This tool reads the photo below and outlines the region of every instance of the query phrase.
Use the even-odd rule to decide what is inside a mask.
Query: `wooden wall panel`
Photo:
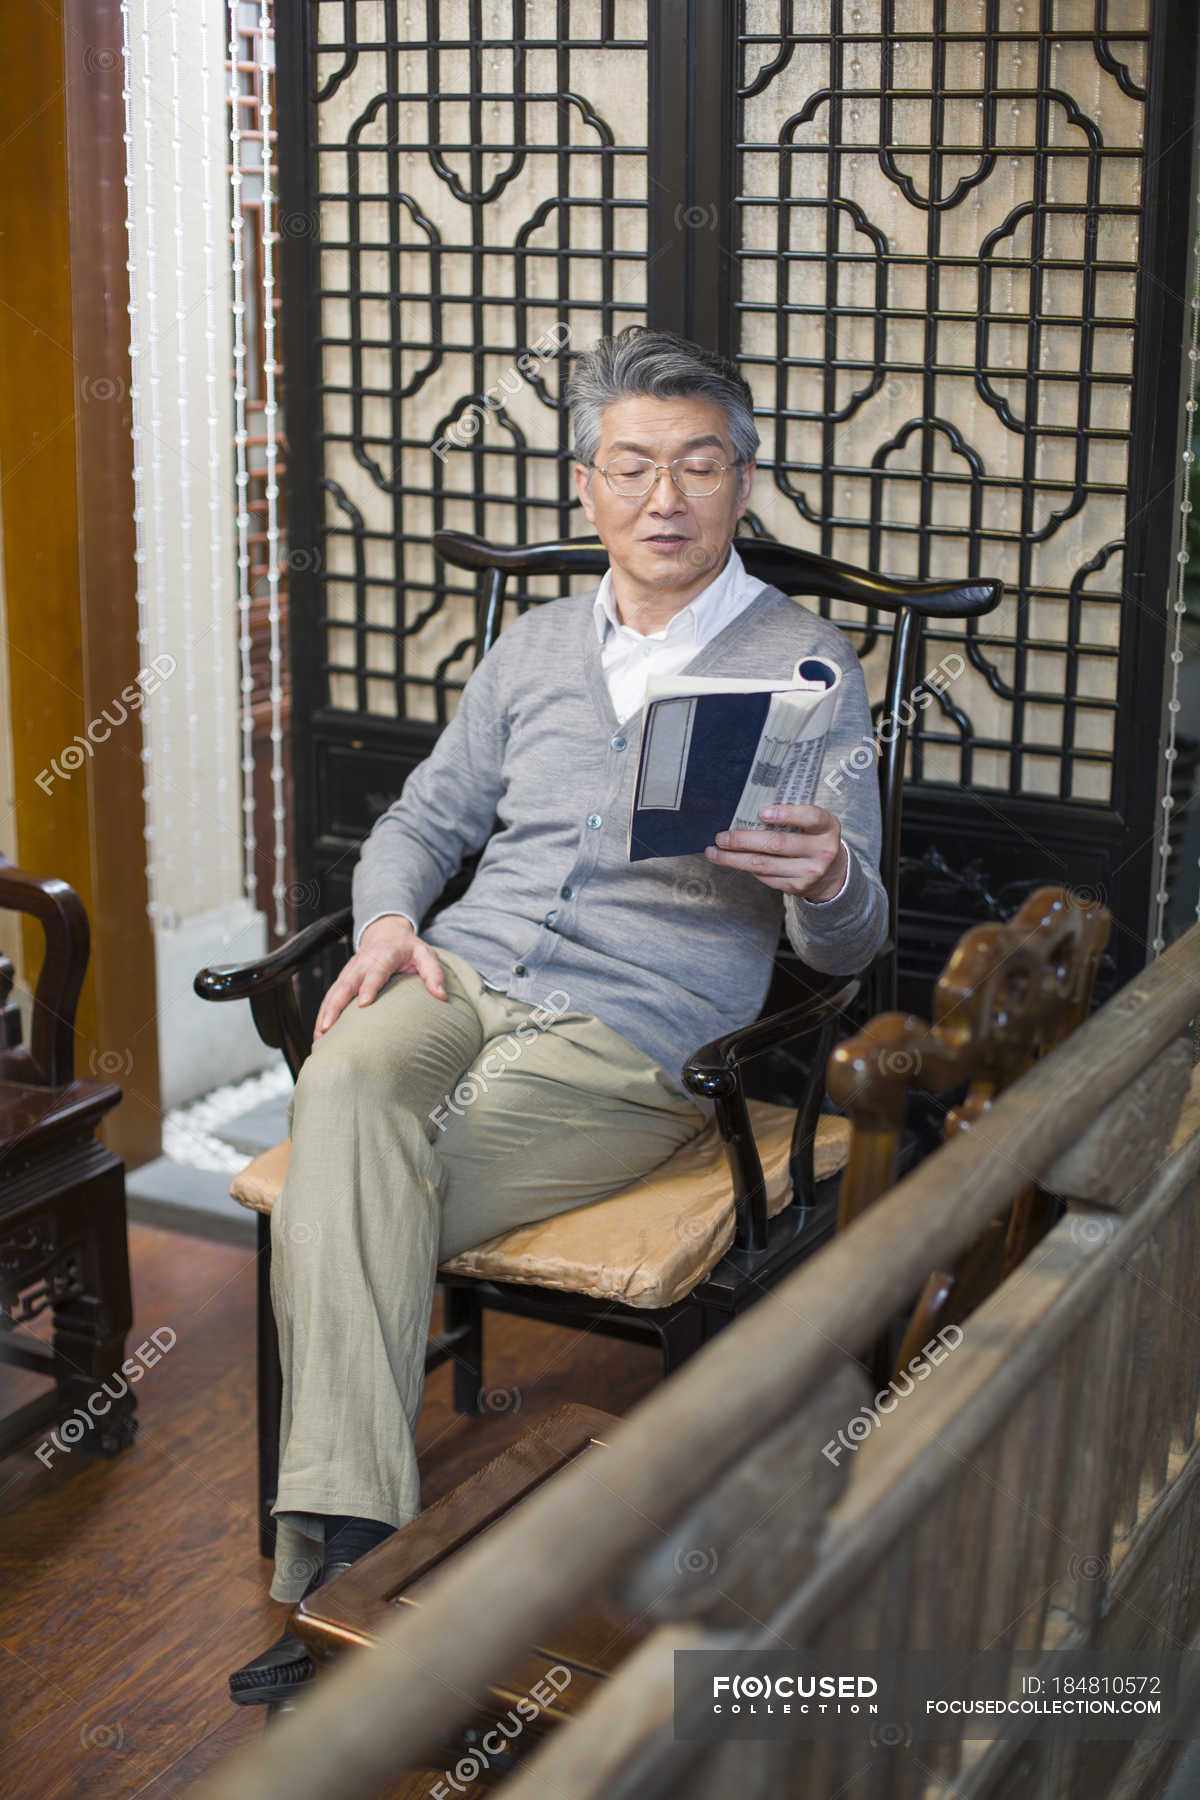
[[[160,1138],[154,950],[145,904],[141,734],[136,713],[59,779],[50,766],[122,692],[139,670],[133,552],[121,38],[118,0],[46,0],[22,12],[21,29],[9,34],[0,79],[0,460],[17,843],[5,852],[32,872],[59,875],[78,891],[92,922],[92,960],[78,1015],[77,1074],[102,1073],[120,1082],[126,1099],[106,1124],[103,1137],[132,1167],[158,1153]],[[29,973],[41,962],[41,929],[31,922],[24,944]]]

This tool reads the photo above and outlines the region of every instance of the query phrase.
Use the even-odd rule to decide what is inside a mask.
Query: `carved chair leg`
[[[112,1456],[131,1445],[137,1428],[136,1396],[122,1369],[132,1317],[123,1163],[111,1157],[103,1167],[54,1204],[63,1241],[78,1243],[78,1269],[83,1292],[55,1303],[53,1339],[58,1396],[63,1414],[77,1413],[91,1421],[82,1447]]]
[[[453,1404],[457,1414],[468,1417],[480,1415],[484,1409],[481,1397],[483,1389],[483,1308],[479,1296],[472,1288],[447,1283],[443,1290],[443,1306],[444,1328],[448,1332],[467,1327],[461,1343],[455,1348],[453,1358]]]
[[[257,1271],[257,1379],[259,1554],[269,1558],[274,1554],[276,1529],[271,1513],[277,1492],[282,1391],[282,1377],[276,1323],[270,1296],[271,1244],[269,1215],[258,1213],[257,1218],[258,1244]]]
[[[698,1304],[692,1304],[658,1328],[663,1352],[664,1378],[668,1376],[701,1347],[709,1331],[706,1325],[707,1310]]]

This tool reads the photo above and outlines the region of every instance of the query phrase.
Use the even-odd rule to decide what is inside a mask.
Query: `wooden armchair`
[[[582,1710],[663,1620],[695,1619],[724,1631],[767,1618],[781,1590],[814,1568],[821,1512],[846,1492],[849,1459],[827,1460],[820,1450],[857,1411],[940,1330],[966,1317],[1001,1284],[1054,1221],[1060,1204],[1031,1183],[952,1269],[931,1274],[904,1333],[893,1330],[876,1353],[873,1385],[849,1359],[778,1434],[733,1466],[671,1531],[639,1572],[575,1613],[504,1672],[462,1739],[440,1746],[446,1768],[467,1757],[513,1694],[530,1692],[556,1668],[570,1669],[572,1682],[537,1716],[528,1745],[510,1745],[500,1736],[498,1754],[473,1760],[499,1776]],[[826,1080],[853,1127],[840,1198],[839,1230],[848,1229],[892,1187],[897,1172],[906,1104],[915,1088],[943,1095],[965,1086],[965,1096],[946,1116],[946,1138],[979,1125],[1005,1088],[1065,1038],[1088,1014],[1096,968],[1111,929],[1108,911],[1059,887],[1034,892],[1008,922],[973,927],[960,939],[934,989],[931,1022],[901,1013],[882,1014],[833,1049]],[[526,1427],[511,1445],[348,1570],[299,1603],[292,1624],[323,1669],[354,1648],[373,1646],[399,1607],[421,1607],[438,1573],[492,1524],[583,1455],[600,1459],[622,1420],[590,1408],[566,1404]],[[720,1576],[703,1578],[709,1558]]]
[[[892,581],[760,537],[736,543],[747,571],[789,593],[850,602],[865,609],[869,648],[880,611],[894,616],[886,691],[879,718],[882,747],[878,768],[883,816],[881,870],[891,905],[889,941],[871,969],[834,979],[807,971],[787,946],[781,949],[765,1016],[697,1050],[681,1074],[691,1093],[714,1101],[714,1121],[663,1166],[615,1196],[535,1225],[518,1227],[449,1259],[440,1269],[446,1329],[429,1341],[426,1372],[454,1357],[454,1401],[460,1413],[477,1413],[483,1384],[482,1315],[487,1308],[658,1344],[668,1373],[833,1232],[837,1178],[846,1156],[848,1125],[822,1108],[824,1068],[838,1020],[861,990],[868,1010],[895,1004],[895,937],[903,768],[925,620],[975,617],[994,609],[1002,594],[1000,582],[974,579],[956,583]],[[270,956],[254,964],[208,968],[195,976],[195,992],[213,1001],[247,998],[263,1040],[282,1049],[294,1076],[308,1053],[312,1034],[301,1021],[294,978],[309,959],[353,935],[348,907],[308,926]],[[485,653],[501,630],[508,581],[547,576],[600,577],[608,560],[599,542],[582,541],[509,549],[451,531],[433,540],[440,557],[479,576],[474,639],[476,657]],[[277,1447],[279,1374],[269,1291],[269,1213],[285,1177],[290,1146],[287,1140],[255,1159],[231,1184],[234,1197],[259,1213],[260,1477],[264,1552],[270,1540]],[[785,1105],[747,1097],[746,1070],[756,1059],[787,1047],[797,1088]],[[522,594],[517,608],[542,603]]]
[[[123,1096],[114,1083],[74,1078],[75,1011],[88,961],[90,936],[86,913],[77,895],[63,880],[32,876],[0,856],[0,908],[37,916],[45,929],[45,951],[33,1000],[30,1047],[22,1045],[20,1011],[10,1003],[13,964],[0,956],[0,1361],[49,1377],[55,1385],[0,1419],[0,1454],[75,1411],[94,1422],[87,1429],[78,1418],[66,1444],[113,1454],[131,1442],[137,1426],[133,1393],[97,1398],[101,1384],[120,1368],[132,1319],[123,1163],[94,1138],[97,1123]],[[48,1346],[19,1329],[47,1309],[53,1309],[53,1340]]]

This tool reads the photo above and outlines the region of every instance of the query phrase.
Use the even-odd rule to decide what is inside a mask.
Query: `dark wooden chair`
[[[997,581],[896,582],[763,538],[746,538],[736,546],[749,572],[789,593],[851,603],[864,609],[868,650],[881,612],[893,618],[887,682],[879,716],[882,747],[878,769],[883,815],[881,870],[891,905],[889,941],[870,969],[829,978],[805,969],[787,946],[782,947],[764,1015],[756,1022],[698,1049],[681,1073],[689,1090],[714,1102],[715,1122],[643,1185],[532,1227],[518,1228],[451,1259],[440,1268],[446,1329],[429,1341],[426,1372],[454,1357],[454,1402],[460,1413],[478,1413],[483,1389],[482,1316],[488,1308],[661,1345],[667,1373],[828,1237],[835,1227],[837,1178],[849,1143],[846,1123],[823,1108],[823,1072],[837,1022],[862,992],[865,1013],[896,1004],[895,938],[903,769],[925,621],[972,618],[994,609],[1003,591]],[[352,939],[351,908],[314,922],[261,962],[201,970],[194,991],[215,1002],[247,998],[263,1041],[281,1049],[296,1076],[311,1045],[301,1018],[294,979],[310,958]],[[473,648],[479,657],[501,630],[508,582],[544,576],[599,577],[608,565],[603,545],[588,540],[511,549],[444,531],[433,542],[442,559],[479,575]],[[264,1552],[268,1545],[277,1453],[279,1374],[269,1291],[269,1212],[285,1178],[289,1145],[286,1141],[254,1160],[231,1184],[235,1199],[259,1212],[260,1468]],[[786,1104],[748,1097],[746,1070],[759,1058],[784,1052],[792,1059]],[[605,1253],[626,1243],[626,1272]],[[522,593],[517,608],[544,603]]]
[[[839,1191],[838,1230],[847,1228],[894,1185],[899,1163],[906,1113],[912,1094],[949,1095],[965,1090],[945,1116],[945,1139],[970,1128],[985,1116],[999,1095],[1086,1019],[1091,1004],[1097,968],[1111,931],[1111,915],[1101,903],[1049,885],[1032,893],[1008,922],[978,925],[962,936],[934,989],[931,1021],[893,1011],[878,1015],[834,1048],[827,1069],[828,1094],[852,1126],[849,1152]],[[951,1269],[932,1270],[908,1317],[875,1351],[873,1371],[882,1382],[907,1364],[937,1332],[966,1318],[1010,1274],[1054,1223],[1062,1208],[1058,1198],[1032,1182]]]
[[[5,957],[0,962],[0,1360],[50,1378],[54,1390],[35,1396],[0,1419],[0,1454],[80,1412],[68,1446],[114,1453],[131,1443],[136,1427],[134,1395],[96,1397],[102,1383],[119,1370],[132,1317],[123,1163],[95,1139],[95,1126],[123,1098],[119,1085],[74,1077],[75,1011],[89,956],[90,931],[83,904],[65,881],[30,875],[0,856],[0,908],[38,916],[45,931],[45,950],[33,1002],[30,1047],[21,1044],[21,1015],[10,999],[14,967]],[[23,1327],[48,1308],[53,1310],[52,1343],[37,1342]]]
[[[537,1714],[528,1744],[511,1744],[500,1734],[497,1754],[473,1757],[497,1778],[584,1706],[662,1619],[699,1618],[715,1631],[767,1616],[786,1565],[791,1579],[816,1556],[815,1533],[803,1507],[842,1491],[850,1473],[822,1461],[819,1445],[940,1330],[967,1317],[1014,1269],[1056,1219],[1056,1198],[1031,1185],[952,1270],[932,1273],[905,1328],[903,1319],[878,1349],[872,1386],[849,1360],[815,1403],[832,1423],[827,1433],[807,1408],[790,1421],[783,1451],[765,1446],[718,1482],[704,1502],[668,1533],[653,1563],[615,1592],[578,1611],[506,1670],[458,1741],[442,1746],[446,1768],[468,1757],[514,1693],[529,1693],[557,1665],[572,1671],[572,1682]],[[981,1120],[1000,1093],[1079,1025],[1089,1010],[1097,965],[1110,933],[1105,907],[1049,886],[1032,894],[1009,921],[970,928],[955,947],[933,992],[932,1024],[914,1015],[883,1013],[833,1049],[827,1073],[829,1089],[851,1122],[852,1136],[840,1194],[839,1229],[845,1229],[885,1195],[898,1173],[906,1107],[915,1090],[944,1095],[965,1087],[962,1099],[946,1116],[946,1138]],[[619,1417],[569,1404],[526,1427],[508,1447],[349,1569],[297,1604],[292,1624],[322,1669],[352,1648],[370,1647],[399,1606],[420,1606],[431,1579],[462,1549],[580,1454],[600,1458]],[[719,1563],[720,1579],[707,1584],[681,1580],[699,1544]],[[775,1515],[782,1477],[793,1500],[785,1527]],[[767,1528],[746,1532],[747,1516]]]

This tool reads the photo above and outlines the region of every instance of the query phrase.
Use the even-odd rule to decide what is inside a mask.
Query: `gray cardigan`
[[[642,714],[618,723],[602,671],[591,593],[540,603],[512,622],[469,678],[454,717],[365,840],[351,883],[356,941],[372,918],[396,911],[420,920],[465,856],[487,843],[468,892],[434,918],[421,934],[426,942],[461,954],[489,984],[520,1000],[593,1015],[654,1059],[676,1085],[684,1061],[707,1040],[752,1021],[762,1009],[782,921],[791,944],[811,967],[824,972],[853,973],[867,966],[887,934],[887,900],[878,871],[880,817],[875,767],[845,769],[835,790],[824,776],[815,801],[838,815],[850,854],[849,880],[840,899],[819,905],[769,889],[747,872],[714,865],[701,855],[628,863],[626,841]],[[844,676],[825,764],[826,775],[874,735],[859,661],[844,634],[777,589],[767,587],[689,663],[687,673],[785,679],[800,656],[816,654],[837,662]]]

